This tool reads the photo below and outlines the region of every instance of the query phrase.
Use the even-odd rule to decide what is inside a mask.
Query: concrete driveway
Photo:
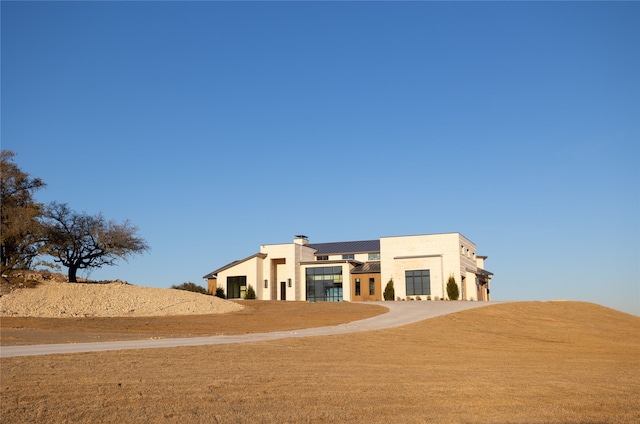
[[[457,302],[435,301],[409,301],[395,302],[367,302],[378,304],[389,309],[388,313],[366,319],[338,325],[287,331],[278,332],[186,338],[152,339],[126,341],[56,344],[0,347],[0,358],[4,358],[20,356],[29,356],[107,351],[130,349],[170,348],[170,347],[241,343],[301,337],[321,336],[352,333],[398,327],[431,318],[474,308],[485,306],[496,302],[469,302],[461,301]]]

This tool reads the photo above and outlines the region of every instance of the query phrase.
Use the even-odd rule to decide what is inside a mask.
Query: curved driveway
[[[483,306],[489,305],[489,302],[436,302],[420,301],[398,302],[372,302],[388,308],[389,312],[373,317],[338,325],[278,332],[184,338],[152,339],[124,341],[34,345],[0,347],[0,358],[5,358],[19,356],[31,356],[55,354],[63,354],[133,349],[166,348],[184,346],[193,346],[240,343],[303,337],[343,334],[391,328],[405,325],[435,317]]]

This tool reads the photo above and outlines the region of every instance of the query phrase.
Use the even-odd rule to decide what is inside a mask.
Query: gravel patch
[[[107,284],[42,282],[34,288],[20,288],[0,297],[0,316],[23,317],[85,317],[92,316],[99,317],[188,315],[195,314],[221,314],[241,310],[243,306],[217,297],[181,290],[144,287],[115,282]]]

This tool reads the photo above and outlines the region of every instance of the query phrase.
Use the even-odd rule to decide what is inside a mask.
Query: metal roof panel
[[[310,247],[317,250],[316,255],[344,254],[357,253],[361,253],[380,252],[380,240],[364,240],[362,241],[333,242],[331,243],[317,243],[307,245]]]

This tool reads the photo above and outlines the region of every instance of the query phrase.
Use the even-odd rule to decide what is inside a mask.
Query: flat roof
[[[379,238],[392,238],[411,237],[428,236],[447,235],[456,234],[460,236],[471,243],[475,245],[475,243],[461,233],[459,232],[445,232],[441,233],[436,233],[414,234],[405,235],[387,236],[383,236]]]

